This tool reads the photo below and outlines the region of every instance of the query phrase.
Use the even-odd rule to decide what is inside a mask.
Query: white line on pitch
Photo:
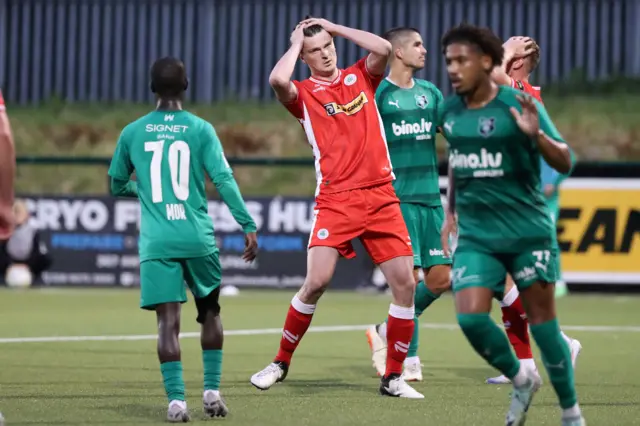
[[[157,335],[153,334],[145,335],[124,335],[90,336],[60,336],[38,337],[10,338],[0,338],[0,344],[23,343],[79,342],[90,341],[130,341],[153,340],[157,339]],[[640,326],[562,326],[563,330],[571,331],[594,332],[627,332],[636,333],[640,332]],[[359,331],[364,330],[371,325],[340,325],[338,326],[322,326],[310,327],[308,331],[310,333],[344,332]],[[276,335],[281,334],[282,329],[278,328],[266,328],[260,329],[229,330],[225,331],[225,336],[244,336],[267,335]],[[439,330],[456,330],[460,328],[457,324],[435,323],[424,323],[419,326],[423,328]],[[196,338],[200,336],[200,332],[187,332],[180,335],[181,338]]]

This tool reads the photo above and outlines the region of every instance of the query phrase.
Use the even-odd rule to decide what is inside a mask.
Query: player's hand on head
[[[298,44],[302,44],[304,40],[304,29],[309,25],[305,24],[305,21],[301,21],[296,27],[292,33],[290,39],[291,44],[293,45]]]
[[[332,36],[335,35],[337,25],[325,19],[319,18],[311,18],[303,21],[301,21],[307,24],[307,26],[317,25],[321,26],[324,30],[331,34]]]
[[[252,262],[257,257],[258,247],[257,235],[255,232],[245,233],[245,249],[243,255],[243,259],[247,262]]]
[[[534,40],[529,37],[515,36],[508,39],[503,45],[504,50],[510,52],[510,56],[514,59],[523,58],[531,54],[536,50],[537,46]]]
[[[539,122],[538,111],[533,99],[531,96],[523,96],[521,95],[516,97],[522,108],[522,114],[515,107],[511,107],[510,110],[519,128],[526,134],[532,137],[536,136],[539,130]]]

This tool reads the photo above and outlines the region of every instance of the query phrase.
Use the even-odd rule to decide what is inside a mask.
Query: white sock
[[[386,341],[387,337],[387,325],[386,320],[385,322],[381,323],[378,328],[378,333],[382,340]]]
[[[573,339],[568,336],[562,331],[561,332],[562,337],[570,348],[571,342],[572,344]]]
[[[577,403],[575,405],[567,409],[563,409],[562,417],[566,419],[569,418],[577,418],[581,417],[581,411]]]
[[[537,368],[534,359],[530,358],[531,359],[520,359],[520,361],[521,365],[528,369],[530,371],[537,371]]]
[[[215,390],[209,389],[204,391],[204,394],[211,393],[215,396],[220,396],[220,392],[219,390]]]
[[[410,357],[407,357],[404,362],[404,364],[405,366],[410,365],[418,365],[420,364],[420,360],[419,356],[414,356]]]
[[[521,387],[527,384],[528,382],[527,367],[521,362],[520,364],[520,368],[517,374],[512,378],[511,379],[512,382],[515,387]]]

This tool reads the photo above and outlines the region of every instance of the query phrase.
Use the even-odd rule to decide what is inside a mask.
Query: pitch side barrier
[[[640,291],[640,164],[612,163],[578,163],[572,176],[561,186],[561,212],[558,224],[558,238],[561,246],[564,278],[573,290]],[[44,285],[135,286],[139,284],[137,248],[138,238],[139,206],[137,201],[106,196],[54,196],[39,194],[25,196],[34,224],[42,230],[43,240],[50,248],[53,258],[53,267],[43,275]],[[241,259],[243,244],[242,234],[225,206],[218,200],[210,200],[209,212],[215,224],[217,242],[220,249],[225,282],[242,287],[294,288],[301,285],[306,269],[306,249],[313,218],[313,197],[270,197],[247,197],[247,205],[258,226],[262,253],[256,263],[247,266]],[[370,284],[373,267],[361,246],[355,243],[358,257],[351,261],[341,261],[332,286],[336,288],[352,289]],[[231,159],[230,164],[247,166],[313,166],[310,159],[265,160],[257,159],[245,160]],[[446,164],[440,164],[442,198],[446,191]],[[54,158],[38,161],[26,161],[21,157],[19,163],[42,164],[56,164]],[[108,164],[108,159],[93,159],[92,164]],[[81,159],[64,163],[82,165]]]

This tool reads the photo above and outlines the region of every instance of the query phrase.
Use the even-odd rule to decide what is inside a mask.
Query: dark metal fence
[[[566,78],[578,70],[592,80],[615,76],[640,76],[640,0],[348,0],[75,0],[0,0],[0,84],[9,102],[22,104],[35,103],[57,96],[69,101],[144,101],[150,99],[148,88],[148,70],[153,60],[162,55],[175,55],[185,60],[191,79],[190,98],[200,102],[210,102],[227,98],[273,98],[267,82],[270,69],[288,46],[290,34],[296,23],[306,14],[322,16],[340,23],[380,33],[394,26],[405,25],[417,27],[422,33],[429,51],[427,67],[418,75],[435,82],[447,92],[448,85],[439,46],[440,36],[450,27],[464,20],[490,27],[503,38],[513,35],[534,36],[542,47],[542,62],[535,76],[538,83],[543,85]],[[343,39],[336,41],[341,66],[347,65],[364,53],[359,48]],[[298,68],[296,78],[306,77],[304,66]]]

